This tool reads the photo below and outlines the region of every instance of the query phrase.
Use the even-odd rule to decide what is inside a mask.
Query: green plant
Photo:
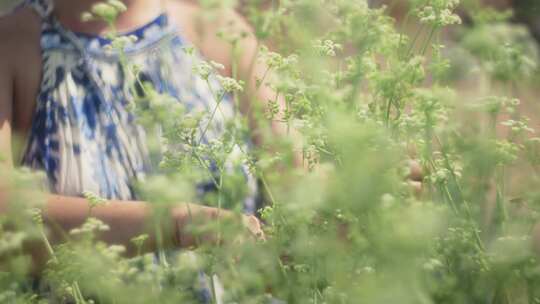
[[[71,242],[50,249],[51,259],[45,280],[53,286],[54,299],[64,299],[82,303],[124,303],[136,298],[143,302],[197,303],[189,289],[196,283],[199,270],[218,275],[225,284],[227,303],[265,303],[272,297],[295,303],[540,303],[540,266],[532,248],[532,228],[537,220],[540,195],[537,189],[540,141],[519,109],[519,100],[514,97],[517,81],[527,80],[538,70],[535,46],[524,31],[495,19],[463,31],[461,48],[468,51],[477,64],[477,72],[489,85],[488,96],[471,97],[453,88],[444,74],[456,64],[446,58],[441,29],[459,24],[456,0],[411,0],[411,11],[403,23],[418,22],[418,32],[411,38],[397,31],[395,22],[383,8],[370,8],[366,1],[338,0],[275,0],[270,8],[262,9],[263,1],[246,1],[244,9],[258,39],[275,43],[275,49],[261,48],[256,59],[265,62],[268,69],[257,83],[257,88],[270,87],[277,97],[257,114],[261,130],[273,119],[302,133],[302,155],[310,170],[298,170],[283,160],[293,152],[270,135],[265,144],[273,148],[249,151],[239,143],[248,135],[247,121],[238,115],[220,139],[203,146],[200,141],[215,115],[221,115],[219,105],[227,93],[239,99],[246,85],[241,81],[217,75],[220,63],[200,61],[193,70],[212,89],[218,104],[210,113],[190,113],[178,102],[138,80],[137,67],[122,57],[121,65],[144,88],[144,94],[133,100],[132,107],[142,125],[151,130],[160,125],[165,130],[160,137],[169,144],[159,164],[161,173],[138,187],[143,195],[159,207],[190,197],[189,190],[200,180],[211,178],[218,193],[206,197],[206,204],[239,211],[244,189],[240,178],[223,167],[232,151],[236,151],[261,182],[267,205],[260,211],[268,237],[267,242],[201,246],[193,252],[183,252],[172,257],[160,249],[160,263],[154,263],[152,254],[123,258],[121,248],[97,241],[93,234],[107,227],[90,218],[83,226],[71,232]],[[26,230],[33,225],[16,225],[21,230],[1,230],[0,256],[6,261],[0,276],[0,300],[34,302],[48,300],[27,291],[24,269],[12,272],[29,263],[20,250],[21,239],[37,237]],[[423,191],[419,196],[409,188],[407,160],[416,156],[424,170]],[[112,25],[122,7],[111,0],[94,9],[84,18],[103,18]],[[231,234],[235,227],[220,222],[196,229],[214,229],[221,235]],[[16,217],[2,217],[2,228],[25,222],[24,211]],[[236,49],[244,35],[224,32],[220,35]],[[204,0],[205,7],[219,9],[235,3]],[[122,50],[129,38],[115,38],[112,47]],[[85,195],[94,204],[103,203],[91,193]],[[140,249],[147,236],[132,240]],[[221,89],[212,88],[212,78],[221,83]],[[211,161],[217,165],[217,176],[210,169]],[[285,108],[279,107],[278,98],[285,99]],[[494,215],[485,220],[490,205]],[[45,233],[36,234],[47,242]],[[495,29],[496,37],[485,29]]]

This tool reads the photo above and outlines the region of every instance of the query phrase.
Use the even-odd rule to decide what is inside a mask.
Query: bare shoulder
[[[6,63],[10,66],[14,65],[18,63],[27,56],[34,56],[39,50],[40,22],[39,18],[30,8],[21,8],[16,11],[0,17],[0,61],[5,67]]]
[[[41,76],[41,62],[40,39],[41,24],[40,17],[28,8],[22,8],[10,14],[0,17],[0,70],[2,74],[4,85],[12,84],[12,96],[6,96],[11,99],[13,110],[13,130],[17,132],[25,132],[29,126],[35,103],[35,98]]]
[[[253,31],[244,18],[239,14],[233,10],[226,10],[207,12],[200,6],[190,1],[169,1],[168,12],[172,20],[178,27],[187,40],[194,44],[204,56],[212,60],[222,63],[229,70],[232,59],[232,47],[230,43],[219,34],[226,31],[227,35],[243,37],[243,41],[254,41]]]
[[[39,46],[40,28],[40,21],[38,16],[29,8],[21,8],[14,12],[0,17],[0,66],[2,70],[7,72],[10,78],[19,78],[22,73],[27,70],[29,64],[37,64],[40,60],[40,50]]]

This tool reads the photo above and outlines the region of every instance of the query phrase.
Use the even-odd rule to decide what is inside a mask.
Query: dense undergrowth
[[[534,83],[538,56],[536,46],[525,28],[507,22],[508,15],[481,8],[469,11],[473,24],[464,26],[456,13],[460,0],[412,0],[407,16],[399,23],[387,14],[387,8],[369,8],[366,1],[338,0],[274,0],[270,5],[254,0],[244,3],[242,9],[259,40],[273,47],[260,49],[257,60],[265,61],[269,69],[257,87],[271,86],[277,98],[258,112],[260,133],[264,135],[264,146],[252,151],[243,150],[242,159],[259,179],[264,202],[260,214],[265,223],[266,241],[205,246],[171,255],[142,254],[132,258],[122,257],[123,247],[104,245],[94,236],[107,227],[92,218],[82,227],[70,232],[68,243],[50,248],[50,259],[43,279],[51,289],[38,296],[32,289],[28,274],[30,260],[20,246],[27,239],[48,241],[38,213],[27,212],[40,202],[39,195],[23,190],[33,186],[33,178],[23,170],[12,173],[12,188],[22,190],[12,198],[17,210],[1,218],[0,239],[0,302],[148,303],[196,303],[191,290],[202,274],[217,274],[225,290],[225,303],[265,303],[273,297],[291,303],[540,303],[540,264],[533,250],[534,225],[538,219],[540,143],[525,114],[529,108],[518,100],[519,89]],[[220,140],[199,146],[200,125],[220,113],[189,113],[176,101],[145,86],[146,94],[133,102],[133,109],[147,129],[162,125],[162,136],[169,144],[160,165],[161,173],[139,185],[144,198],[159,206],[193,199],[189,191],[198,181],[212,178],[218,191],[205,202],[241,212],[240,198],[245,191],[242,178],[224,169],[225,160],[237,144],[248,135],[247,120],[238,115]],[[267,131],[268,120],[276,120],[302,134],[300,147],[307,170],[293,165],[292,145]],[[204,79],[218,79],[224,90],[214,92],[219,101],[227,92],[241,97],[244,83],[217,75],[218,63],[202,62],[193,70]],[[422,193],[411,190],[408,180],[410,159],[417,159],[424,171]],[[115,10],[123,8],[112,0],[85,17],[114,21]],[[212,15],[235,1],[207,1],[200,1]],[[242,35],[224,32],[222,36],[235,47]],[[222,234],[236,233],[220,224],[211,226]],[[136,76],[137,68],[124,59],[123,65]],[[118,38],[114,46],[121,49],[130,39]],[[85,194],[96,205],[104,202],[90,193]],[[207,169],[212,163],[223,174],[215,175]],[[404,27],[416,29],[410,37],[399,30]],[[132,241],[141,247],[147,236],[142,236]],[[284,109],[277,105],[278,95],[286,101]],[[151,105],[143,110],[140,101]]]

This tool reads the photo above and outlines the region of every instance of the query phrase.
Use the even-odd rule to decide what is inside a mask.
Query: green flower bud
[[[83,22],[87,22],[90,21],[95,20],[95,16],[89,12],[85,12],[81,14],[81,19]]]
[[[92,6],[91,12],[95,15],[99,17],[108,22],[113,22],[116,18],[118,16],[118,12],[115,7],[105,3],[99,3]]]
[[[116,9],[118,13],[124,12],[128,10],[127,9],[126,5],[122,2],[118,0],[108,0],[108,4]]]

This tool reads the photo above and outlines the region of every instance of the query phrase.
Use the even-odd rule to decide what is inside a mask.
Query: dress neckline
[[[168,16],[166,13],[162,13],[152,20],[131,30],[116,34],[117,37],[132,37],[136,38],[133,43],[129,43],[124,51],[128,51],[129,52],[138,50],[161,40],[168,34],[174,31],[169,23]],[[76,39],[82,48],[92,53],[111,53],[111,50],[108,50],[104,47],[111,44],[112,40],[104,35],[95,34],[73,31],[67,28],[63,25],[53,16],[51,16],[52,27],[58,31]]]
[[[52,0],[26,0],[19,7],[27,6],[34,10],[43,20],[41,45],[43,50],[50,49],[60,49],[75,50],[86,55],[102,57],[116,57],[119,55],[117,50],[112,50],[106,46],[110,45],[112,41],[107,37],[101,34],[96,34],[80,32],[69,29],[60,22],[53,13],[54,9],[54,4]],[[175,37],[180,39],[181,45],[185,43],[180,34],[180,30],[177,27],[170,24],[168,14],[164,11],[153,19],[132,29],[117,34],[117,37],[123,37],[134,36],[136,41],[132,43],[128,43],[123,50],[124,54],[138,53],[152,47],[168,38]]]
[[[156,34],[155,30],[167,28],[169,23],[168,21],[168,17],[166,13],[161,13],[150,21],[136,27],[130,30],[120,32],[115,35],[121,37],[135,37],[139,40],[143,39],[147,36],[154,34]],[[112,41],[104,35],[100,34],[95,34],[83,32],[75,31],[68,29],[55,18],[55,22],[65,31],[71,32],[78,37],[82,39],[89,40],[94,40],[99,41],[100,45],[103,46],[110,44]]]
[[[42,33],[42,46],[44,49],[53,48],[61,48],[74,49],[91,56],[108,57],[113,56],[114,59],[119,55],[117,50],[106,47],[111,45],[112,40],[102,35],[79,32],[70,30],[61,24],[52,14],[47,20]],[[128,54],[138,53],[154,46],[169,37],[179,37],[177,29],[169,23],[169,18],[167,13],[162,13],[152,20],[146,23],[126,32],[118,33],[116,37],[133,37],[137,38],[133,42],[129,42],[123,49],[123,53]]]

